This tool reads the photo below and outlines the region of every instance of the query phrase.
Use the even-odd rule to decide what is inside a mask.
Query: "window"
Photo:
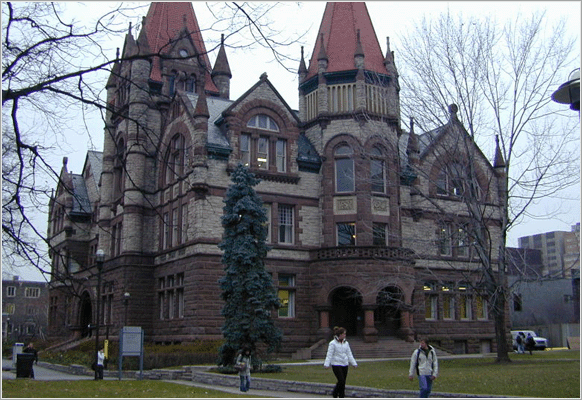
[[[438,297],[435,295],[430,295],[425,297],[425,319],[430,320],[436,320],[438,315],[437,310],[438,301]]]
[[[164,292],[160,292],[159,294],[158,292],[159,313],[159,318],[160,320],[164,320],[165,303],[164,300],[165,293]]]
[[[375,223],[374,221],[373,226],[373,245],[376,246],[386,246],[387,244],[386,240],[387,236],[387,224],[381,223]]]
[[[295,317],[295,275],[279,274],[278,279],[278,287],[279,285],[278,295],[281,306],[278,310],[278,316],[281,318],[290,318]]]
[[[463,165],[456,163],[452,163],[438,173],[436,184],[436,191],[437,195],[450,196],[448,195],[461,196],[464,194],[465,188],[464,182],[466,178]]]
[[[385,193],[385,171],[384,160],[380,158],[383,157],[382,151],[375,146],[371,151],[370,171],[371,187],[371,191],[379,193]]]
[[[15,313],[15,304],[13,303],[5,303],[3,307],[3,312],[10,315]]]
[[[6,296],[9,297],[15,297],[16,295],[16,287],[12,286],[8,286],[6,289]]]
[[[349,146],[344,145],[337,148],[334,153],[335,159],[336,192],[352,192],[355,190],[354,179],[354,170],[353,151]]]
[[[116,224],[115,223],[112,227],[111,234],[111,248],[112,252],[111,256],[116,256],[120,254],[121,253],[122,233],[122,223],[120,222]]]
[[[175,246],[179,244],[179,236],[180,228],[178,220],[178,208],[174,208],[172,211],[172,246]]]
[[[170,226],[169,219],[170,217],[168,212],[167,212],[163,214],[163,220],[162,222],[163,226],[162,245],[162,249],[168,248],[170,243]]]
[[[513,297],[513,310],[516,311],[521,311],[523,310],[522,305],[522,298],[521,294],[514,294]]]
[[[469,238],[467,229],[467,225],[462,225],[457,228],[456,237],[456,255],[460,257],[469,257]]]
[[[276,143],[276,164],[277,172],[286,172],[286,140],[279,139]]]
[[[442,297],[443,309],[443,319],[447,320],[451,320],[455,318],[455,306],[454,295],[451,291],[455,288],[453,283],[446,283],[441,286]]]
[[[185,137],[181,134],[177,134],[171,139],[167,153],[165,167],[166,168],[165,179],[165,184],[170,184],[177,180],[177,178],[183,175],[185,170]]]
[[[272,205],[270,204],[265,204],[264,202],[263,206],[267,220],[265,223],[267,231],[266,239],[266,243],[271,243],[272,239],[271,238],[271,224],[272,220],[271,215],[271,211]]]
[[[250,135],[246,134],[242,134],[240,140],[241,164],[242,163],[245,167],[250,167]]]
[[[28,298],[36,298],[40,297],[40,288],[36,287],[26,287],[25,290],[25,297]]]
[[[269,141],[267,137],[261,137],[258,139],[257,156],[257,164],[258,168],[263,169],[268,169],[269,159],[269,154],[268,149],[269,145]]]
[[[277,132],[279,132],[279,128],[276,122],[272,118],[267,115],[263,114],[258,114],[249,119],[246,127],[250,127]]]
[[[460,295],[459,296],[460,316],[461,320],[472,320],[472,300],[471,296],[467,293],[468,291],[468,285],[463,283],[459,285],[459,291]]]
[[[337,226],[337,246],[353,246],[356,244],[356,240],[355,223],[338,223]]]
[[[289,205],[281,205],[281,203],[278,207],[279,219],[279,243],[293,244],[293,235],[294,229],[293,207]]]
[[[113,170],[113,192],[114,200],[118,198],[123,194],[125,184],[124,180],[124,176],[125,152],[125,143],[123,139],[119,139],[116,145],[116,153],[114,161]]]
[[[176,291],[177,301],[177,317],[179,318],[183,318],[184,316],[184,273],[180,273],[176,275],[176,283],[177,287]]]
[[[487,308],[488,308],[487,300],[478,294],[475,298],[475,307],[476,315],[477,319],[482,320],[484,320],[488,319],[488,312]]]
[[[439,228],[438,236],[438,250],[440,255],[452,255],[451,246],[451,229],[449,224],[442,224]]]

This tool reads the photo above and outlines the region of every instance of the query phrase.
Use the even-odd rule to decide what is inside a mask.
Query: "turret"
[[[221,36],[221,44],[217,56],[214,67],[211,74],[212,79],[219,91],[219,97],[229,99],[230,87],[230,81],[232,77],[231,71],[229,65],[224,46],[224,33]]]

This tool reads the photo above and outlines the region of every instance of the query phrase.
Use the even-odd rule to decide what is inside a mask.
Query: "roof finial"
[[[131,34],[132,28],[132,23],[130,20],[128,30],[128,34]]]

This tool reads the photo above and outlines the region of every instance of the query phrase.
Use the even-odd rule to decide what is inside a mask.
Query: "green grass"
[[[2,398],[87,398],[91,397],[100,398],[222,398],[227,397],[232,398],[259,397],[246,394],[236,394],[190,386],[183,384],[144,380],[140,381],[119,381],[107,380],[97,381],[91,380],[69,381],[39,381],[24,379],[16,380],[2,380]]]
[[[439,376],[433,386],[433,392],[442,392],[493,395],[560,398],[580,398],[580,353],[576,351],[557,351],[555,352],[534,352],[533,356],[512,354],[510,356],[513,362],[506,364],[498,364],[491,358],[471,358],[443,359],[439,360]],[[416,378],[412,381],[408,380],[409,361],[396,360],[392,361],[364,362],[359,364],[358,368],[350,368],[347,383],[348,385],[397,390],[419,390]],[[325,369],[320,365],[298,366],[286,364],[281,374],[253,374],[254,377],[328,383],[336,383],[331,369]]]
[[[439,378],[434,382],[433,391],[485,395],[521,396],[543,398],[580,398],[580,353],[576,351],[546,351],[523,355],[511,354],[512,362],[507,364],[496,364],[493,358],[460,358],[439,360]],[[139,398],[204,398],[249,397],[253,396],[203,389],[181,384],[147,380],[139,381],[128,380],[122,381],[107,380],[103,381],[38,381],[17,379],[19,380],[2,380],[2,398],[83,398],[87,397],[110,398],[132,397]],[[397,390],[418,390],[417,380],[409,381],[407,377],[409,362],[404,360],[361,362],[358,368],[350,368],[347,385]],[[253,373],[253,377],[325,383],[335,384],[335,377],[330,369],[324,369],[321,364],[315,365],[296,365],[285,363],[282,373]]]

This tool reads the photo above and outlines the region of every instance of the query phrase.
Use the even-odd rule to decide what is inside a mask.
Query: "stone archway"
[[[356,289],[349,287],[339,287],[330,294],[332,308],[330,314],[330,328],[337,326],[341,326],[346,328],[348,335],[358,336],[363,334],[364,322],[364,314],[362,306],[362,296]]]
[[[401,312],[404,301],[404,296],[400,288],[393,286],[387,286],[380,291],[377,296],[376,301],[377,308],[375,312],[375,326],[378,331],[378,336],[392,336],[397,337],[401,328]]]
[[[90,297],[88,293],[84,292],[81,296],[80,302],[79,313],[79,320],[81,335],[81,337],[90,337],[92,332],[89,328],[89,326],[92,322],[92,305]]]

